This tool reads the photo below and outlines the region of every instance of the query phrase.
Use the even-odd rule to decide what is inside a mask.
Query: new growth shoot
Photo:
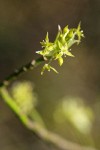
[[[58,32],[56,37],[54,41],[55,42],[50,42],[48,32],[47,32],[45,40],[44,40],[41,42],[40,42],[42,46],[42,50],[35,52],[41,55],[42,56],[35,60],[34,59],[25,65],[16,70],[11,74],[4,79],[0,84],[0,87],[6,86],[13,80],[17,79],[19,75],[30,70],[32,70],[43,62],[46,62],[43,67],[41,73],[42,75],[46,69],[47,70],[49,71],[52,70],[57,73],[58,73],[56,69],[50,65],[53,60],[58,60],[59,65],[61,66],[63,63],[63,58],[67,56],[75,57],[74,56],[70,50],[71,50],[70,48],[74,43],[79,44],[81,40],[82,37],[84,37],[83,30],[82,32],[80,22],[77,28],[71,28],[70,30],[68,26],[67,26],[62,30],[59,24],[58,27]]]
[[[58,73],[56,69],[51,66],[50,63],[54,60],[58,60],[59,65],[61,66],[63,63],[63,57],[69,56],[74,57],[74,55],[69,51],[71,51],[70,47],[74,44],[79,44],[81,42],[81,38],[84,37],[83,31],[81,29],[81,25],[80,22],[77,28],[71,28],[70,30],[68,26],[67,26],[62,30],[59,24],[58,27],[58,32],[56,37],[54,41],[55,42],[51,42],[50,43],[49,38],[48,32],[47,32],[45,40],[44,40],[41,42],[40,42],[42,46],[43,49],[39,51],[37,51],[35,52],[43,56],[44,60],[48,60],[48,63],[45,63],[45,64],[42,69],[41,74],[43,74],[45,70],[49,70],[48,71],[52,70],[57,73]]]

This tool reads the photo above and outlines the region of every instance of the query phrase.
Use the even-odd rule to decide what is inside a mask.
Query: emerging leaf
[[[60,66],[63,64],[63,58],[61,57],[59,57],[58,62]]]
[[[69,56],[74,57],[74,55],[70,52],[70,48],[74,43],[79,44],[81,40],[82,37],[84,37],[83,31],[81,29],[81,24],[80,22],[77,28],[73,28],[69,29],[67,25],[63,30],[61,28],[59,24],[58,27],[58,32],[56,37],[53,43],[49,42],[49,37],[48,32],[47,32],[45,40],[44,39],[41,43],[43,50],[35,52],[41,55],[49,61],[49,64],[45,64],[43,67],[41,74],[43,74],[44,70],[46,70],[50,71],[51,69],[57,73],[57,72],[54,68],[49,65],[52,61],[53,60],[58,60],[59,65],[61,66],[63,63],[63,56]]]
[[[45,64],[42,69],[41,74],[42,76],[45,70],[49,71],[52,70],[56,73],[58,73],[56,69],[52,67],[48,64]]]

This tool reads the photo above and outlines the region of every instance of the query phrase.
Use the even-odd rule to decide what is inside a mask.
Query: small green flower
[[[49,38],[48,32],[47,32],[45,40],[44,40],[41,42],[40,42],[42,46],[43,50],[42,50],[35,52],[41,55],[48,60],[48,64],[46,63],[43,67],[41,74],[43,74],[45,70],[51,71],[50,70],[52,69],[54,72],[58,73],[54,68],[50,66],[50,63],[54,60],[58,60],[59,65],[61,66],[63,63],[63,57],[69,56],[74,57],[74,55],[70,52],[70,48],[74,43],[79,44],[81,42],[81,38],[84,37],[83,31],[81,29],[81,25],[80,22],[77,28],[73,28],[69,29],[67,25],[63,30],[62,30],[60,26],[58,24],[58,32],[56,37],[54,41],[55,42],[51,42],[50,43]]]
[[[57,73],[58,73],[56,69],[52,67],[48,64],[45,64],[42,69],[41,74],[42,76],[45,70],[49,70],[48,71],[52,70]]]

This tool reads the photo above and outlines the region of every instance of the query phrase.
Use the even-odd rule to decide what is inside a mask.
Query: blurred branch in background
[[[8,90],[4,87],[3,86],[0,90],[0,93],[2,97],[7,104],[19,118],[23,124],[25,126],[30,130],[35,133],[41,138],[44,140],[46,141],[44,142],[50,143],[55,145],[62,150],[96,150],[95,148],[83,146],[75,143],[73,142],[67,141],[67,140],[63,138],[59,135],[48,130],[47,129],[45,124],[41,116],[37,110],[36,107],[37,103],[37,99],[36,95],[33,90],[32,84],[29,82],[25,82],[27,81],[19,83],[14,84],[14,85],[11,89],[9,93],[8,94]],[[70,104],[69,105],[70,107]],[[74,109],[75,111],[75,108]]]
[[[61,101],[57,106],[54,113],[54,117],[55,121],[59,123],[59,122],[63,122],[67,120],[74,125],[77,129],[78,130],[83,134],[89,134],[91,132],[92,124],[94,120],[94,114],[91,108],[85,105],[82,99],[77,97],[78,98],[72,97],[64,97]]]

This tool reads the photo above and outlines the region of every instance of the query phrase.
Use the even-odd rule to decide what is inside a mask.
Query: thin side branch
[[[37,66],[42,62],[46,60],[50,60],[49,61],[48,65],[47,62],[43,67],[41,74],[43,74],[45,70],[49,70],[48,71],[52,70],[57,73],[56,69],[54,68],[50,65],[51,61],[56,60],[58,60],[60,67],[63,63],[63,57],[69,56],[73,57],[72,53],[70,51],[70,47],[75,44],[79,44],[81,42],[81,38],[85,37],[84,36],[83,31],[81,29],[81,24],[79,23],[77,28],[75,28],[69,29],[67,25],[63,30],[62,30],[60,26],[58,26],[58,32],[56,37],[54,41],[55,42],[50,42],[49,39],[48,32],[45,39],[41,43],[43,49],[41,51],[37,51],[35,52],[39,54],[43,57],[38,58],[37,60],[33,60],[27,64],[16,70],[10,75],[2,82],[0,83],[0,87],[8,85],[10,82],[11,81],[17,78],[22,73],[32,69]]]
[[[7,86],[11,81],[16,79],[17,77],[23,73],[28,71],[31,70],[32,70],[39,65],[44,61],[45,61],[43,57],[41,57],[35,60],[33,60],[20,68],[15,70],[14,72],[4,79],[4,81],[0,83],[0,87]]]

